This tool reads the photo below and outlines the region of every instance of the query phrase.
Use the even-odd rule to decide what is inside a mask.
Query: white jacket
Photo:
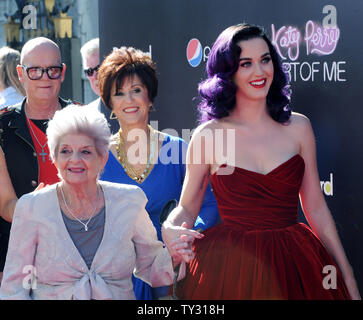
[[[73,242],[67,230],[62,217],[56,191],[56,184],[23,196],[18,200],[12,225],[6,262],[0,292],[0,299],[135,299],[131,277],[133,270],[135,275],[153,286],[160,286],[172,284],[174,275],[171,258],[167,250],[157,238],[155,229],[145,209],[147,198],[141,189],[135,186],[99,181],[104,191],[105,201],[105,222],[103,238],[89,270],[87,266]],[[34,279],[30,281],[32,274]]]

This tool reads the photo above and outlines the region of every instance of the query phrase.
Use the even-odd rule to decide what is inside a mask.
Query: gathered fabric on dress
[[[210,177],[222,222],[204,232],[205,238],[194,241],[195,259],[190,262],[186,277],[178,283],[176,294],[181,299],[332,299],[349,299],[349,294],[338,267],[322,243],[307,225],[298,222],[299,191],[303,178],[305,166],[303,158],[297,154],[267,174],[262,174],[241,168],[235,167],[232,174],[219,174],[220,170]],[[324,266],[335,266],[337,273],[337,289],[324,289],[323,281],[327,274],[323,273]]]

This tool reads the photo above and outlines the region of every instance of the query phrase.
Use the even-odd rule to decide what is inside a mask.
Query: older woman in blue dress
[[[108,158],[110,131],[105,118],[99,111],[77,106],[70,106],[57,112],[47,128],[48,143],[52,159],[58,170],[61,182],[23,196],[18,200],[15,210],[0,295],[1,299],[135,299],[131,277],[132,273],[154,286],[168,285],[173,282],[174,273],[172,259],[167,250],[157,238],[155,229],[145,209],[147,198],[139,187],[99,181],[99,177]],[[184,242],[180,240],[175,244],[183,253]],[[175,258],[174,266],[179,263]]]
[[[187,143],[180,138],[155,130],[149,123],[149,112],[154,109],[153,104],[158,92],[158,82],[155,65],[148,54],[134,48],[121,47],[112,51],[104,60],[98,72],[100,95],[106,107],[110,109],[120,125],[120,131],[112,137],[108,161],[101,178],[103,180],[131,184],[140,187],[145,193],[148,199],[146,209],[157,231],[158,237],[161,241],[161,231],[160,218],[165,204],[171,199],[179,200],[185,175],[185,163]],[[216,224],[219,220],[217,205],[211,190],[208,186],[201,209],[194,227],[204,230]],[[157,299],[167,294],[169,288],[150,288],[146,283],[134,278],[134,286],[136,298],[144,300]]]

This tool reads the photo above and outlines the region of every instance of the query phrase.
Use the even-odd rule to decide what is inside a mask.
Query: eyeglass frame
[[[91,77],[94,75],[94,72],[98,72],[99,67],[100,69],[100,64],[99,64],[93,68],[89,67],[91,68],[85,69],[83,70],[86,75],[86,76]]]
[[[39,80],[43,77],[44,73],[45,72],[50,80],[57,80],[61,78],[64,67],[64,63],[63,63],[59,66],[50,66],[45,68],[38,66],[32,66],[30,67],[23,65],[20,66],[26,71],[27,75],[30,80]],[[29,74],[29,69],[41,69],[42,72],[40,77],[35,79],[30,77]],[[48,73],[51,68],[60,68],[60,73],[58,77],[54,78],[55,77],[50,77],[49,73]]]

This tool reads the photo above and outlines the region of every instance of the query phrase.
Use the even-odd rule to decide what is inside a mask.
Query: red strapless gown
[[[306,225],[297,221],[298,214],[299,190],[304,172],[304,161],[300,155],[295,155],[272,171],[265,175],[236,167],[232,175],[212,175],[211,181],[221,217],[223,222],[205,231],[205,238],[195,241],[194,246],[196,257],[189,265],[186,277],[177,284],[177,296],[182,299],[349,299],[349,295],[339,269],[321,242]],[[337,276],[337,289],[324,289],[323,280],[330,273],[323,273],[323,268],[328,265],[336,266]]]

